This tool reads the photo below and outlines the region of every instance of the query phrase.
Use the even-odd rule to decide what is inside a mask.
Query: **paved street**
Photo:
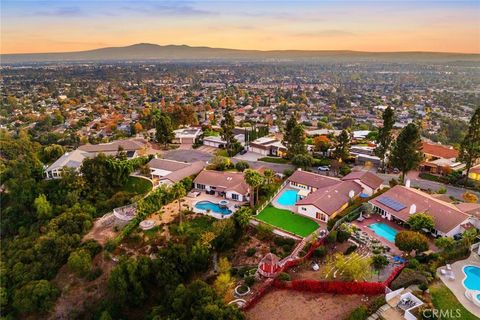
[[[166,159],[184,162],[189,162],[202,161],[209,162],[213,158],[213,154],[194,149],[188,150],[176,149],[164,153],[163,156]],[[240,161],[247,161],[252,168],[256,169],[262,167],[269,168],[273,170],[278,173],[283,173],[284,170],[289,169],[294,169],[294,166],[287,164],[279,164],[263,162],[258,161],[240,160],[232,158],[232,162],[236,163]]]

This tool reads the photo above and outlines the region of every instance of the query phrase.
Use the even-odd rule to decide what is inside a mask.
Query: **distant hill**
[[[125,60],[129,61],[136,60],[220,60],[261,60],[273,61],[277,60],[344,61],[428,61],[480,61],[480,54],[443,53],[431,52],[371,52],[349,51],[317,51],[295,50],[274,50],[270,51],[229,49],[205,47],[193,47],[185,45],[168,45],[164,46],[153,44],[142,43],[123,47],[109,47],[85,51],[54,53],[14,54],[4,54],[0,55],[1,64],[40,62],[73,61],[116,61]]]

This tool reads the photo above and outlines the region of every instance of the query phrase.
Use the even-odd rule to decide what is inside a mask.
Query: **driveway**
[[[242,155],[240,154],[238,154],[232,158],[245,161],[256,161],[260,158],[265,157],[261,154],[252,152],[248,151],[248,152]]]

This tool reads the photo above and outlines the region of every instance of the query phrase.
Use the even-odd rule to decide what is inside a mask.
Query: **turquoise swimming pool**
[[[278,204],[286,206],[293,206],[297,202],[298,196],[298,190],[288,189],[289,190],[284,190],[278,198],[277,200]]]
[[[371,229],[379,236],[393,243],[395,242],[395,238],[398,232],[398,231],[394,229],[386,224],[381,222],[377,222],[379,223],[374,223],[368,226]]]
[[[463,271],[465,273],[466,277],[463,281],[463,283],[464,287],[470,290],[476,291],[480,291],[480,267],[471,265],[467,265],[469,266],[464,266]],[[478,297],[480,300],[480,295]]]
[[[197,208],[203,210],[208,210],[212,212],[217,213],[224,215],[228,215],[232,213],[232,212],[229,208],[218,206],[220,205],[209,201],[200,201],[195,204],[196,209]]]

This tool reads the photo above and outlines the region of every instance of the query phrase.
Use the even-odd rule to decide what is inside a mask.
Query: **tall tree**
[[[258,200],[258,188],[262,185],[263,181],[263,178],[261,174],[255,170],[251,169],[248,169],[244,171],[244,175],[246,183],[250,186],[250,204],[252,208],[254,207],[255,203],[255,191],[257,191],[257,202]]]
[[[349,156],[350,139],[351,139],[349,132],[346,130],[342,130],[341,134],[338,136],[336,145],[334,153],[334,157],[339,160],[345,161]]]
[[[221,122],[222,133],[221,134],[222,139],[226,142],[225,148],[229,156],[233,156],[235,143],[237,142],[235,138],[234,130],[235,126],[235,123],[233,115],[232,115],[230,107],[227,107],[225,111],[223,116],[223,120]]]
[[[480,158],[480,107],[477,107],[475,112],[470,121],[469,128],[467,133],[460,147],[460,154],[459,159],[466,164],[466,171],[465,182],[467,182],[469,173],[471,168],[475,163],[478,158]]]
[[[158,114],[155,121],[156,132],[155,136],[158,143],[164,144],[165,147],[174,139],[175,135],[173,131],[173,127],[172,122],[169,116],[165,114]]]
[[[402,181],[404,181],[406,174],[410,171],[417,168],[422,159],[421,146],[421,139],[418,127],[414,124],[410,123],[401,131],[394,144],[391,152],[390,159],[392,166],[398,168],[402,173]]]
[[[382,117],[383,119],[383,127],[380,128],[378,132],[377,145],[375,151],[375,155],[379,157],[381,161],[382,168],[385,164],[386,155],[390,149],[393,140],[392,133],[393,126],[395,122],[394,113],[393,109],[389,105],[383,113]]]

